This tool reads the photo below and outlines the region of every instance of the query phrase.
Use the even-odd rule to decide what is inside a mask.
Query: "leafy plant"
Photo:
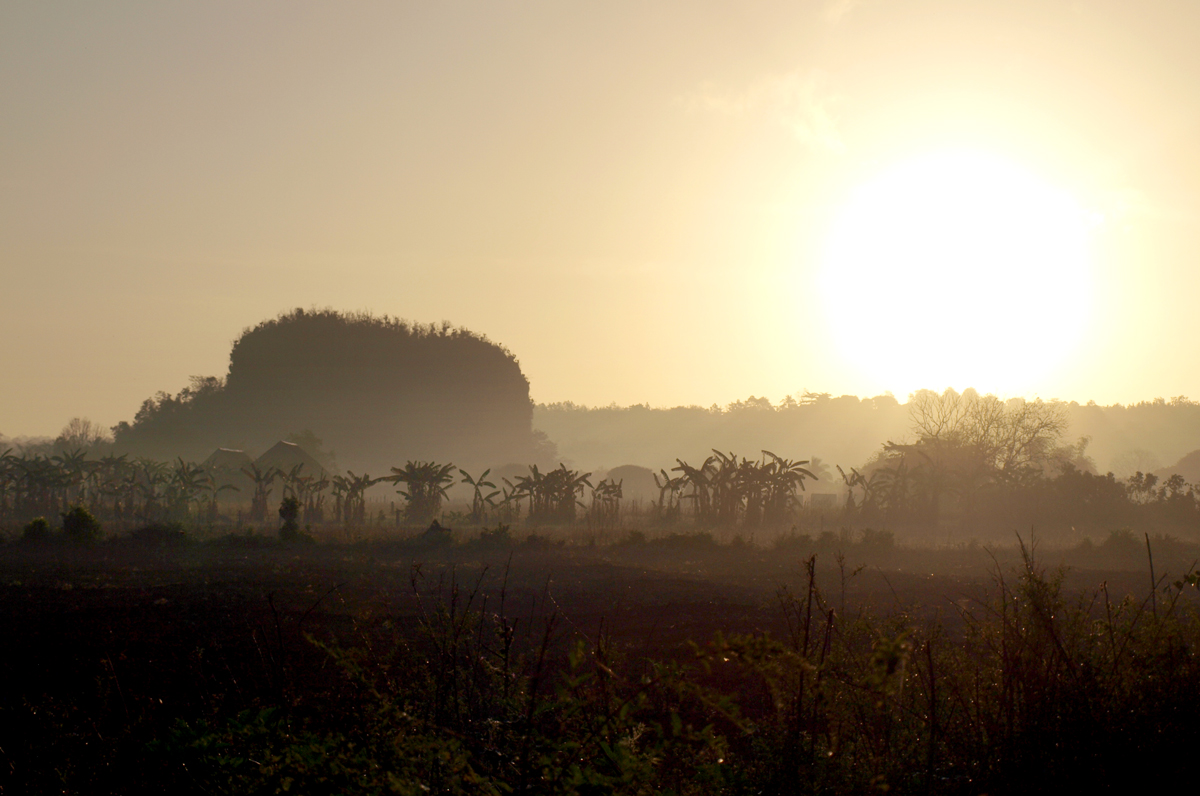
[[[473,490],[471,509],[467,519],[474,524],[483,524],[488,511],[495,508],[496,504],[495,498],[502,493],[493,482],[486,480],[491,470],[487,469],[477,478],[473,478],[464,470],[460,468],[459,473],[462,477],[461,483],[470,485]]]
[[[396,491],[406,499],[404,519],[407,524],[422,525],[432,521],[440,513],[442,500],[446,497],[446,488],[453,480],[452,472],[455,468],[452,464],[440,465],[433,462],[420,462],[408,461],[404,468],[392,468],[393,475],[383,478],[397,484],[403,484],[408,488]]]
[[[51,532],[51,528],[45,517],[36,517],[24,526],[22,533],[22,541],[34,543],[46,541],[50,538]]]
[[[311,543],[313,540],[311,536],[299,530],[299,519],[301,508],[300,500],[294,496],[288,496],[283,499],[278,512],[282,522],[279,532],[280,540],[286,543],[291,543],[301,541]]]
[[[91,543],[99,540],[101,533],[101,526],[94,516],[85,508],[81,506],[75,506],[62,515],[62,525],[65,536],[70,540],[79,543]]]

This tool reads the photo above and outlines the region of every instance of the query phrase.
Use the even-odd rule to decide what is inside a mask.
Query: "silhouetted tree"
[[[493,482],[486,480],[491,470],[486,470],[477,478],[472,478],[467,471],[459,469],[459,473],[462,477],[461,483],[471,486],[473,490],[472,503],[469,518],[472,523],[482,524],[485,520],[488,509],[495,508],[495,497],[501,493]]]
[[[446,488],[453,480],[452,471],[456,468],[451,464],[441,465],[431,462],[417,462],[409,461],[404,468],[392,468],[393,475],[384,478],[398,484],[403,483],[408,488],[396,491],[406,499],[405,522],[409,524],[424,524],[433,520],[440,511],[442,501],[446,494]]]

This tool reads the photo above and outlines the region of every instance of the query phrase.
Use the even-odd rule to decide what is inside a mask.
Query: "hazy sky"
[[[1192,366],[1200,276],[1200,119],[1199,5],[1193,2],[904,2],[705,2],[59,3],[0,3],[0,340],[0,433],[54,433],[74,414],[109,424],[132,417],[142,399],[159,390],[178,391],[192,374],[224,374],[231,341],[247,326],[295,306],[328,306],[466,326],[508,346],[520,360],[538,402],[704,404],[808,390],[869,395],[905,388],[848,359],[838,340],[849,330],[876,323],[881,346],[938,345],[908,333],[916,313],[937,313],[947,294],[870,319],[840,300],[836,318],[818,286],[826,237],[846,197],[890,165],[939,148],[968,147],[997,153],[1074,197],[1094,219],[1091,287],[1047,295],[1035,276],[1013,295],[1014,315],[982,314],[991,332],[1086,302],[1081,340],[1051,372],[980,388],[1104,403],[1200,393],[1200,370]],[[869,274],[846,274],[844,289],[852,294],[872,281]],[[970,386],[951,371],[935,388]],[[974,301],[979,280],[955,300]]]

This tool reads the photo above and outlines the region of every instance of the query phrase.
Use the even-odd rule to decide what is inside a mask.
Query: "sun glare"
[[[823,301],[844,360],[874,384],[903,396],[918,388],[968,387],[1005,393],[1035,390],[1043,377],[1068,357],[1083,333],[1091,299],[1090,218],[1069,194],[1014,163],[985,153],[950,150],[917,157],[894,166],[858,188],[837,217],[826,247],[822,278]]]

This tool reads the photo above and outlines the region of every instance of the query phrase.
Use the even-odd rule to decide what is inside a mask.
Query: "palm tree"
[[[459,472],[462,476],[461,482],[469,485],[474,489],[469,520],[475,524],[482,524],[486,517],[487,509],[495,507],[495,497],[501,494],[494,483],[486,480],[491,468],[484,471],[477,479],[473,479],[466,471],[460,468]],[[493,490],[488,494],[484,495],[484,488]]]
[[[576,506],[584,505],[578,500],[585,487],[591,488],[590,473],[582,473],[568,469],[564,463],[558,468],[542,474],[535,464],[530,467],[530,476],[519,476],[516,491],[530,499],[529,521],[534,524],[545,523],[570,524],[574,522]]]
[[[711,513],[711,485],[710,478],[714,470],[714,457],[709,457],[699,468],[693,467],[679,459],[676,459],[678,466],[671,470],[680,472],[684,485],[692,490],[690,494],[683,495],[681,499],[692,500],[693,514],[697,521],[703,523],[708,521]]]
[[[655,505],[655,513],[659,522],[672,522],[678,518],[680,506],[680,495],[687,482],[685,476],[671,477],[664,469],[660,468],[661,482],[658,474],[652,474],[655,484],[659,491],[659,499]]]
[[[599,482],[592,488],[589,515],[589,519],[594,528],[609,529],[616,527],[619,521],[620,511],[620,502],[623,495],[623,480],[615,482],[604,479]]]
[[[134,482],[134,491],[142,495],[142,506],[139,514],[142,521],[156,521],[161,520],[162,508],[161,501],[163,497],[159,489],[167,483],[169,478],[168,465],[145,458],[140,458],[135,460],[138,470]]]
[[[330,487],[331,482],[329,478],[323,475],[319,478],[309,476],[304,479],[305,492],[304,511],[303,517],[306,524],[324,522],[324,504],[326,499],[325,490]]]
[[[213,478],[198,465],[186,462],[180,457],[176,461],[167,479],[164,497],[168,516],[174,520],[182,521],[189,517],[192,505],[200,502],[200,493],[208,490]]]
[[[219,497],[220,493],[228,490],[236,491],[240,491],[237,486],[230,484],[224,484],[218,485],[217,481],[210,477],[205,484],[204,487],[208,494],[205,511],[205,519],[211,525],[217,523],[221,517],[219,509]]]
[[[348,470],[345,476],[335,476],[330,480],[335,500],[335,519],[346,526],[365,524],[365,490],[385,478],[373,479],[367,474],[359,476]]]
[[[806,467],[810,462],[784,459],[769,451],[764,450],[763,455],[771,457],[772,462],[764,464],[766,470],[768,484],[764,510],[764,520],[769,523],[783,523],[799,502],[796,492],[797,488],[801,491],[805,491],[804,478],[819,479],[811,467]]]
[[[69,504],[81,504],[84,499],[84,484],[91,469],[90,464],[86,459],[87,451],[84,447],[68,451],[64,451],[51,457],[50,461],[59,467],[65,478],[63,502]]]
[[[409,461],[404,468],[391,468],[394,475],[383,478],[396,484],[403,483],[408,489],[396,491],[406,499],[405,522],[417,525],[424,525],[432,521],[440,512],[442,500],[446,497],[446,488],[453,480],[452,472],[455,468],[452,464],[440,465],[433,462],[417,462]]]
[[[254,491],[251,502],[250,517],[251,522],[266,522],[268,518],[268,503],[274,481],[280,474],[276,468],[270,467],[263,469],[252,463],[240,470],[254,482]]]

